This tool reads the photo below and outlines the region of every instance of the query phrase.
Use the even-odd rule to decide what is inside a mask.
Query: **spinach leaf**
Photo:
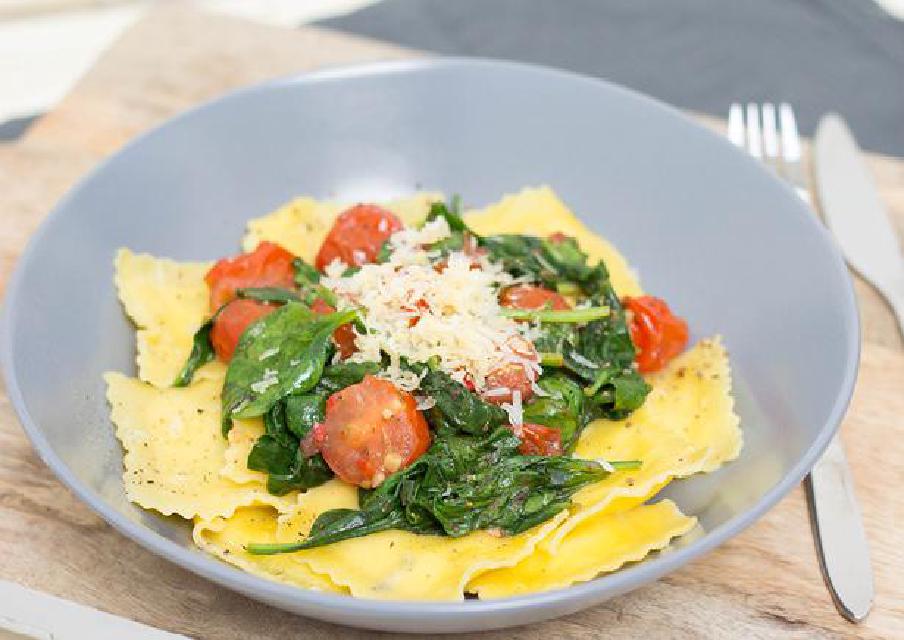
[[[305,540],[286,544],[250,544],[245,548],[253,554],[275,554],[317,547],[387,529],[399,529],[458,537],[480,529],[497,529],[508,534],[516,534],[547,520],[569,505],[571,497],[581,487],[606,477],[608,473],[600,463],[565,456],[547,457],[517,455],[520,440],[508,428],[502,427],[482,436],[455,435],[439,436],[428,452],[408,468],[389,477],[384,483],[360,499],[360,510],[331,510],[320,515]],[[638,462],[612,463],[618,468],[637,468]]]
[[[221,306],[194,334],[192,350],[185,364],[173,383],[173,387],[184,387],[190,384],[196,371],[205,364],[213,360],[216,355],[210,337],[211,332],[215,322],[221,313],[228,307],[232,300]]]
[[[579,329],[565,344],[562,351],[565,368],[587,383],[584,394],[591,398],[590,405],[593,409],[593,416],[620,420],[642,405],[650,389],[634,366],[636,351],[630,335],[624,310],[607,277],[602,286],[602,293],[593,300],[605,302],[610,309],[610,316],[589,323]]]
[[[228,432],[233,417],[246,418],[263,415],[280,400],[290,394],[301,394],[314,387],[320,379],[325,363],[332,351],[331,334],[339,326],[354,319],[358,313],[353,310],[321,315],[315,314],[302,304],[290,302],[272,313],[261,318],[247,328],[241,337],[226,374],[222,396],[223,432]]]
[[[299,437],[289,425],[294,420],[302,424],[312,417],[316,420],[316,416],[292,416],[300,407],[302,411],[309,411],[309,407],[303,402],[293,404],[294,397],[278,403],[264,415],[265,434],[260,437],[250,451],[247,461],[247,468],[268,474],[267,488],[272,495],[283,495],[293,490],[303,490],[322,484],[334,476],[320,454],[310,457],[305,457],[299,447]],[[319,419],[323,419],[321,409]],[[314,425],[312,421],[307,429]]]
[[[209,337],[214,324],[215,316],[204,322],[194,335],[192,350],[185,364],[172,384],[175,387],[184,387],[190,384],[196,371],[202,366],[215,358],[215,352]]]
[[[294,279],[296,284],[300,290],[300,298],[308,305],[312,304],[317,298],[320,298],[335,309],[337,305],[337,300],[335,295],[331,290],[320,284],[321,274],[313,267],[300,258],[296,258],[292,263],[294,271]]]
[[[325,367],[317,389],[331,393],[361,382],[366,375],[374,375],[380,371],[382,364],[375,362],[342,362]]]
[[[281,403],[284,408],[285,419],[284,423],[287,430],[299,440],[303,439],[311,430],[315,423],[322,422],[325,416],[325,402],[328,394],[323,392],[300,395],[290,395]]]
[[[278,287],[246,287],[236,289],[236,294],[238,298],[254,300],[267,303],[276,303],[301,302],[302,300],[298,293],[292,290]]]
[[[482,239],[482,244],[489,252],[490,259],[501,263],[506,271],[517,277],[527,277],[553,290],[562,290],[574,295],[579,290],[590,296],[598,295],[608,281],[608,273],[602,262],[591,268],[587,263],[587,256],[579,248],[575,239],[570,237],[544,238],[513,234],[490,236]]]
[[[508,417],[505,411],[497,406],[486,402],[457,382],[444,372],[430,369],[421,381],[421,390],[435,400],[435,405],[429,410],[428,421],[440,432],[460,432],[472,434],[481,434],[508,423]]]
[[[573,447],[581,431],[588,421],[585,418],[585,397],[582,387],[568,376],[560,373],[545,375],[537,382],[546,395],[536,396],[534,400],[524,406],[523,414],[524,422],[543,425],[559,429],[563,448],[568,453]]]
[[[306,288],[314,285],[319,284],[321,275],[317,269],[300,258],[295,258],[292,263],[295,283],[301,288]]]
[[[460,214],[460,200],[458,196],[453,196],[449,206],[441,202],[433,202],[430,207],[428,214],[426,218],[426,222],[430,222],[440,218],[444,218],[452,232],[468,232],[476,237],[464,221]]]
[[[541,332],[540,336],[534,340],[534,345],[537,351],[543,353],[552,353],[561,354],[567,343],[572,343],[576,340],[577,326],[564,323],[553,323],[540,325]]]

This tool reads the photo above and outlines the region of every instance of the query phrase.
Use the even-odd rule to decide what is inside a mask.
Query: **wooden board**
[[[530,627],[457,637],[488,639],[705,638],[904,638],[904,553],[897,523],[904,522],[904,445],[897,432],[904,409],[904,353],[890,313],[862,282],[858,288],[865,330],[862,371],[844,434],[872,547],[877,593],[876,608],[866,623],[855,627],[843,621],[832,607],[818,570],[802,492],[797,489],[762,520],[711,554],[651,585],[581,613]],[[0,146],[0,293],[29,234],[58,199],[84,172],[131,137],[181,110],[237,86],[293,72],[356,61],[395,58],[416,55],[396,47],[311,28],[290,32],[171,7],[154,11],[117,42],[54,112],[39,121],[19,144]],[[164,629],[200,638],[368,638],[374,635],[293,616],[218,587],[152,555],[111,529],[60,485],[32,451],[5,396],[0,396],[0,577]],[[904,161],[871,157],[879,185],[904,236]]]

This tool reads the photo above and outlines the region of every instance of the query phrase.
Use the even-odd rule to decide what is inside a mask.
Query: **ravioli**
[[[230,518],[197,519],[193,532],[193,539],[198,546],[213,555],[250,573],[302,588],[341,593],[349,593],[346,589],[335,584],[327,576],[315,573],[310,568],[308,564],[291,555],[267,556],[253,555],[246,552],[243,545],[249,540],[265,542],[276,542],[278,510],[267,506],[240,507]]]
[[[672,501],[664,500],[655,504],[638,506],[628,510],[610,514],[597,514],[585,520],[564,538],[555,553],[542,547],[513,567],[486,572],[471,581],[466,589],[484,599],[506,597],[566,587],[576,582],[590,580],[602,573],[614,571],[629,562],[639,561],[651,552],[666,547],[672,539],[689,531],[696,525],[696,518],[684,515]]]
[[[711,471],[740,454],[742,438],[730,393],[730,375],[727,354],[719,338],[702,341],[675,359],[664,370],[646,378],[653,388],[643,405],[624,421],[599,420],[586,427],[577,444],[574,454],[587,459],[642,460],[640,469],[615,472],[604,480],[584,488],[574,496],[571,517],[543,544],[551,550],[557,549],[566,535],[588,517],[601,512],[611,513],[644,501],[655,494],[671,479]]]
[[[210,263],[182,263],[121,250],[116,259],[116,282],[125,310],[137,326],[139,380],[111,372],[105,376],[116,432],[124,447],[124,482],[129,499],[143,507],[194,520],[194,538],[199,547],[246,571],[296,586],[375,599],[414,600],[461,600],[466,591],[494,598],[563,587],[638,560],[689,530],[696,522],[669,501],[643,504],[674,478],[710,471],[738,455],[742,440],[730,393],[730,372],[726,352],[718,339],[704,340],[647,380],[654,386],[644,406],[624,421],[596,421],[582,433],[575,454],[589,459],[641,459],[641,468],[617,473],[576,493],[573,506],[540,526],[516,536],[498,537],[485,531],[458,538],[417,535],[401,531],[386,531],[305,551],[275,556],[253,556],[244,551],[245,543],[290,542],[306,535],[318,514],[332,508],[357,508],[357,489],[336,480],[304,493],[277,497],[266,492],[266,475],[246,468],[246,459],[263,428],[260,420],[236,420],[227,440],[220,433],[220,392],[226,367],[214,362],[201,368],[188,388],[169,387],[190,352],[193,333],[208,315],[208,291],[203,279]],[[464,214],[477,233],[527,233],[543,236],[559,231],[574,236],[591,260],[604,259],[619,296],[643,294],[638,280],[618,250],[584,226],[547,186],[508,195],[496,204]],[[311,262],[337,214],[348,205],[298,198],[268,215],[250,221],[241,246],[252,251],[261,240],[271,240]],[[420,194],[384,205],[409,225],[422,221],[438,194]]]
[[[209,315],[209,292],[203,278],[210,267],[210,262],[181,263],[144,254],[135,254],[127,249],[119,249],[115,259],[115,281],[124,309],[137,327],[137,354],[138,374],[141,379],[161,388],[170,386],[178,374],[191,351],[193,334]]]
[[[229,516],[240,506],[260,503],[286,510],[294,503],[294,496],[279,497],[269,494],[261,483],[241,485],[220,475],[227,445],[220,431],[220,393],[225,367],[217,363],[211,363],[205,376],[187,388],[160,389],[136,379],[117,373],[106,373],[107,397],[112,409],[111,417],[124,450],[124,483],[127,496],[132,502],[165,515],[177,514],[187,519]]]
[[[319,248],[337,216],[350,205],[346,203],[319,201],[306,197],[299,197],[266,216],[250,220],[247,226],[247,232],[242,241],[243,251],[253,251],[261,241],[268,240],[277,243],[308,262],[313,263]],[[399,217],[405,225],[415,225],[424,220],[432,202],[445,199],[441,193],[420,193],[412,196],[380,204]]]
[[[515,536],[498,536],[481,530],[459,538],[417,534],[394,530],[381,532],[295,553],[291,556],[306,563],[314,572],[326,574],[337,584],[347,587],[352,595],[363,598],[389,600],[463,600],[465,586],[472,577],[487,570],[514,565],[529,555],[539,541],[568,516],[564,511],[545,523]],[[316,517],[326,509],[340,507],[355,508],[357,504],[357,489],[338,481],[332,481],[299,497],[297,511],[281,517],[277,538],[281,541],[297,540],[307,534]]]

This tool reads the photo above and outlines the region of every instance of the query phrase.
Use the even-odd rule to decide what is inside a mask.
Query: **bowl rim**
[[[216,583],[271,602],[298,604],[316,617],[315,611],[352,614],[346,625],[368,626],[354,619],[418,619],[459,614],[486,616],[511,614],[539,606],[550,610],[576,602],[597,602],[648,583],[696,559],[753,524],[804,478],[835,434],[847,410],[858,374],[860,350],[860,323],[852,281],[845,264],[828,231],[797,198],[790,186],[780,183],[828,248],[834,272],[831,277],[840,279],[842,320],[846,330],[843,342],[846,352],[843,380],[828,417],[809,446],[784,477],[763,494],[752,507],[707,532],[687,545],[583,583],[543,592],[498,599],[445,602],[428,601],[376,600],[311,590],[272,581],[235,568],[198,549],[183,547],[111,508],[103,498],[80,480],[53,450],[38,424],[32,419],[19,386],[13,359],[14,316],[26,271],[30,268],[36,245],[84,185],[106,170],[118,157],[170,125],[246,95],[292,85],[308,85],[380,75],[400,75],[461,67],[491,72],[524,73],[587,84],[640,101],[733,148],[729,142],[675,108],[639,92],[599,78],[542,65],[480,57],[452,56],[363,63],[277,77],[227,92],[184,111],[138,135],[89,171],[61,198],[31,236],[10,277],[3,313],[0,319],[0,359],[8,396],[34,449],[59,480],[112,527],[151,552]],[[761,164],[735,148],[735,152],[766,173]]]

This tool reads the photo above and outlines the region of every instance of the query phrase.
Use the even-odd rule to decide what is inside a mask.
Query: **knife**
[[[829,114],[820,121],[814,141],[813,157],[818,199],[824,217],[849,263],[878,288],[894,292],[895,282],[904,283],[904,267],[895,234],[862,159],[855,141],[843,120],[835,114]],[[811,521],[823,575],[838,610],[848,619],[855,622],[863,621],[871,608],[874,598],[874,587],[868,545],[850,471],[840,439],[837,433],[823,455],[814,466],[805,483]],[[895,308],[900,322],[904,304]]]
[[[852,134],[842,118],[836,114],[827,114],[819,123],[814,142],[814,154],[816,187],[824,217],[848,263],[884,297],[896,315],[900,331],[904,336],[904,263],[897,236]]]

